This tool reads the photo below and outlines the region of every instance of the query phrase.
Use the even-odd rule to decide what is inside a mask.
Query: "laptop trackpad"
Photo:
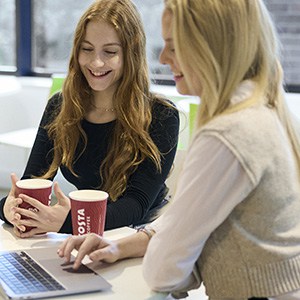
[[[64,259],[58,258],[54,259],[42,259],[38,262],[46,268],[48,272],[52,274],[58,281],[61,281],[66,288],[70,287],[74,288],[78,283],[78,287],[82,286],[83,281],[86,288],[88,285],[95,286],[95,282],[98,282],[99,291],[100,290],[106,289],[112,286],[108,282],[98,274],[84,265],[81,265],[78,270],[74,270],[72,266],[74,262],[66,264],[64,260]]]

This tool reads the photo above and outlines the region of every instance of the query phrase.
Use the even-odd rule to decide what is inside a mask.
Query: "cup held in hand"
[[[39,201],[45,205],[49,206],[51,201],[52,187],[52,181],[50,180],[37,178],[34,178],[30,179],[23,179],[16,182],[16,192],[17,196],[20,194],[24,194],[35,199]],[[28,209],[33,211],[35,211],[38,209],[23,201],[24,202],[18,206],[25,209]],[[32,229],[31,227],[27,227],[26,232]],[[22,216],[23,219],[26,219],[28,217]]]
[[[97,190],[80,190],[69,193],[69,197],[71,201],[71,210],[72,220],[73,234],[77,235],[81,235],[89,233],[95,233],[99,235],[103,235],[105,224],[106,211],[108,195],[106,192]]]

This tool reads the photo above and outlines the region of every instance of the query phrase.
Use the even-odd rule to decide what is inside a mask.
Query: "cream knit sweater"
[[[197,264],[198,268],[210,299],[221,299],[225,298],[244,299],[253,296],[271,296],[286,293],[300,288],[300,184],[298,178],[296,166],[289,141],[274,111],[264,106],[259,106],[246,109],[232,114],[219,117],[212,121],[201,130],[201,134],[216,137],[226,145],[238,159],[250,178],[253,185],[253,190],[240,204],[235,207],[229,216],[210,236],[205,245]]]

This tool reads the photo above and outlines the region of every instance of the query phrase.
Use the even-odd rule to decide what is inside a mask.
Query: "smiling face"
[[[162,36],[164,40],[165,44],[161,52],[160,57],[160,62],[163,64],[168,64],[174,76],[177,91],[181,94],[187,94],[185,95],[191,94],[188,87],[187,83],[178,61],[176,57],[174,42],[172,32],[173,32],[172,23],[172,13],[166,8],[163,13],[162,20]]]
[[[103,21],[92,21],[87,24],[85,36],[82,43],[81,43],[78,60],[81,70],[92,90],[96,93],[103,93],[111,95],[114,93],[118,86],[123,73],[123,51],[120,40],[116,31],[113,26]]]

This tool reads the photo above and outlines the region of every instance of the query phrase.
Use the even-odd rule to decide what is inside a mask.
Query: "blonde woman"
[[[273,23],[262,0],[166,0],[162,23],[162,31],[165,44],[160,60],[172,68],[178,92],[201,96],[198,114],[197,130],[187,156],[172,205],[162,216],[132,236],[113,242],[91,235],[70,238],[63,243],[58,253],[69,261],[70,251],[74,248],[79,249],[74,268],[78,267],[84,255],[88,254],[93,261],[101,260],[112,262],[127,257],[144,256],[143,269],[145,279],[153,290],[170,292],[184,298],[188,290],[199,287],[202,281],[209,299],[274,299],[279,300],[300,299],[300,156],[299,141],[292,115],[287,110],[284,97],[282,73],[279,61],[278,42]]]
[[[93,3],[82,16],[77,26],[69,66],[69,70],[61,93],[54,95],[49,101],[44,113],[37,135],[23,178],[38,176],[53,179],[59,168],[66,179],[79,189],[101,189],[107,191],[110,195],[107,211],[105,229],[141,224],[156,216],[159,209],[164,203],[167,190],[164,182],[171,168],[176,150],[179,125],[178,112],[170,102],[150,92],[145,50],[145,36],[140,18],[136,8],[130,0],[98,0]],[[15,226],[15,233],[21,237],[28,237],[43,232],[53,231],[72,233],[69,201],[56,184],[54,188],[58,199],[58,204],[52,207],[41,206],[36,200],[25,196],[20,199],[15,193],[15,182],[17,178],[13,174],[12,179],[13,185],[10,194],[1,201],[1,218]],[[37,212],[27,211],[16,206],[23,200],[38,208]],[[28,232],[23,232],[27,226],[36,227]],[[22,215],[30,218],[23,221]]]

